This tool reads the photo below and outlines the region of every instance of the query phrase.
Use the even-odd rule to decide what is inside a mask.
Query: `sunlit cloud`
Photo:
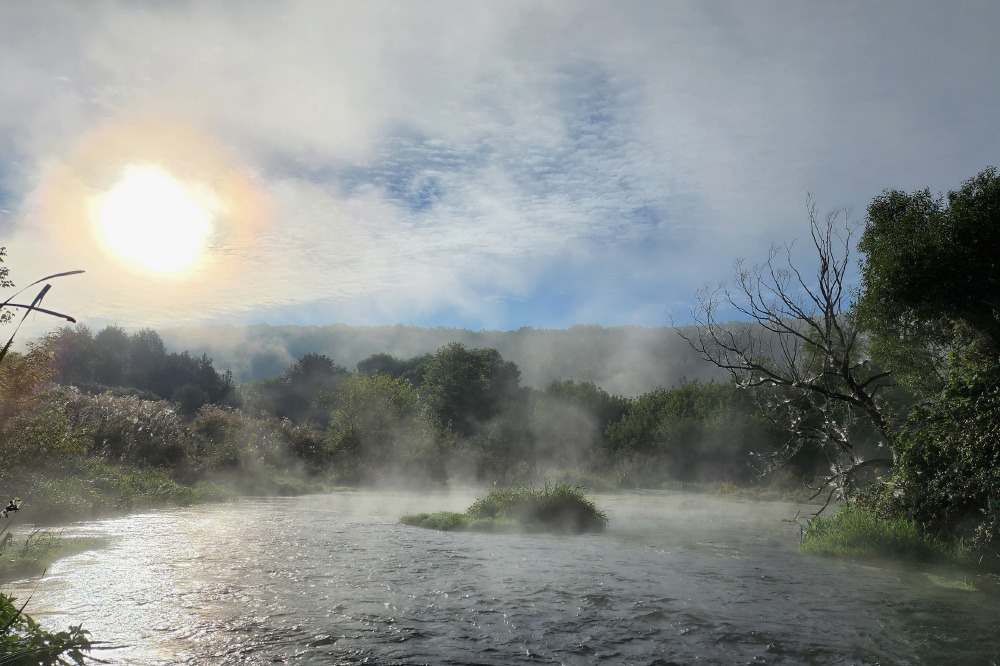
[[[86,9],[55,2],[5,5],[0,11],[0,86],[0,229],[16,279],[79,266],[87,275],[52,292],[92,323],[151,324],[262,321],[455,324],[504,328],[539,322],[563,327],[575,322],[663,324],[669,310],[682,317],[698,285],[729,276],[734,256],[761,257],[770,243],[802,235],[807,191],[823,206],[862,208],[885,187],[953,187],[995,159],[1000,141],[992,130],[996,95],[996,9],[942,13],[932,4],[906,11],[911,21],[900,31],[893,7],[851,3],[829,6],[674,3],[355,3],[305,2],[140,4],[109,1]],[[172,250],[174,270],[148,270],[111,252],[95,233],[94,214],[141,167],[166,176],[207,216],[188,237],[204,234],[203,244]]]

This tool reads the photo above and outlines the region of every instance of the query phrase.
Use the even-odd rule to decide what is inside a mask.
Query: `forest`
[[[780,246],[754,267],[739,264],[733,280],[701,294],[694,326],[679,331],[707,366],[725,372],[728,380],[685,379],[632,396],[614,395],[592,381],[556,378],[540,389],[524,384],[521,368],[494,348],[472,348],[456,340],[407,359],[378,351],[348,369],[326,354],[308,351],[270,378],[237,383],[208,356],[168,352],[160,334],[150,329],[64,327],[6,357],[0,367],[0,453],[5,461],[0,484],[13,497],[29,498],[53,520],[219,496],[229,493],[296,493],[347,485],[516,485],[548,479],[603,489],[660,488],[685,482],[731,487],[810,486],[821,501],[846,503],[877,517],[905,517],[934,538],[961,539],[988,564],[997,562],[1000,470],[1000,277],[995,259],[1000,249],[1000,179],[990,167],[945,196],[887,190],[871,202],[863,226],[846,223],[836,210],[824,219],[811,210],[811,235],[819,272],[799,271]],[[858,230],[860,280],[855,287],[846,283]],[[12,283],[3,267],[4,287]]]

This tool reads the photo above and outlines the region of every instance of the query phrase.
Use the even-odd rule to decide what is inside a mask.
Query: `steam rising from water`
[[[798,552],[798,526],[781,520],[794,514],[795,506],[780,504],[743,505],[682,495],[597,498],[612,518],[606,533],[570,536],[445,533],[400,526],[396,518],[406,512],[462,509],[469,495],[353,492],[296,499],[251,500],[88,523],[71,529],[74,533],[112,536],[112,547],[69,558],[54,565],[30,605],[34,615],[49,625],[79,620],[99,638],[122,648],[98,654],[117,664],[358,663],[440,664],[617,663],[759,663],[797,665],[807,663],[986,663],[1000,648],[994,625],[996,600],[939,586],[918,567],[889,570],[805,557]],[[14,591],[24,597],[28,584]]]

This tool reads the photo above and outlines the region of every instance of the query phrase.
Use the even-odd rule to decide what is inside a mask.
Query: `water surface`
[[[27,609],[49,629],[82,622],[95,639],[116,647],[97,654],[115,664],[590,664],[599,662],[630,664],[990,664],[1000,653],[1000,602],[991,595],[966,591],[953,573],[912,566],[866,566],[800,555],[795,505],[776,503],[739,503],[681,494],[598,497],[612,519],[605,533],[566,536],[442,533],[398,524],[401,513],[465,508],[472,495],[346,492],[301,498],[251,499],[79,524],[70,533],[111,537],[110,547],[61,560],[50,569]],[[24,582],[14,590],[22,599],[35,582]]]

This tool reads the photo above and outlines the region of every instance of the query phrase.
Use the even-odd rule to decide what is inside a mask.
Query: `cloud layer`
[[[53,303],[95,325],[115,321],[134,326],[208,322],[428,324],[494,328],[602,323],[665,324],[669,309],[683,319],[699,284],[728,277],[734,256],[761,257],[769,244],[803,234],[806,192],[813,191],[821,206],[862,208],[885,187],[948,189],[995,160],[1000,16],[993,4],[835,3],[589,3],[567,2],[289,2],[5,3],[0,10],[0,203],[0,243],[9,247],[12,274],[19,282],[67,268],[86,268],[87,276],[57,284]],[[149,160],[152,151],[181,178],[223,189],[234,212],[221,222],[211,261],[189,279],[169,280],[125,273],[90,243],[85,205],[128,160]]]

